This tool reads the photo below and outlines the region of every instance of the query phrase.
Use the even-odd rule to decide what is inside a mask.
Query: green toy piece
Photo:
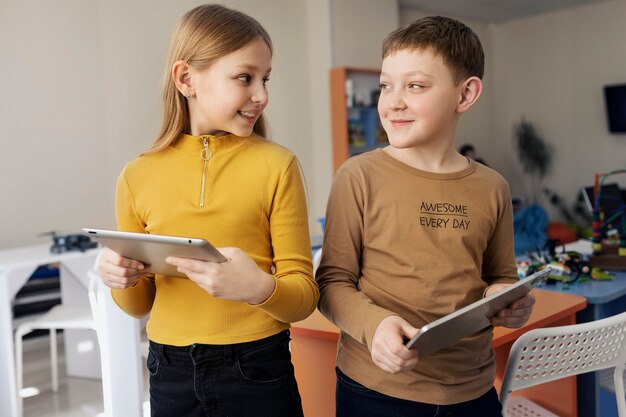
[[[593,267],[591,271],[591,278],[595,280],[610,280],[614,279],[615,275],[606,271],[604,271],[597,267]]]

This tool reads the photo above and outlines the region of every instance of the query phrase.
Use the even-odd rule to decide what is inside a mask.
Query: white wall
[[[380,68],[381,60],[382,41],[387,34],[398,27],[399,17],[399,8],[397,0],[333,0],[331,10],[333,35],[332,39],[333,55],[333,66],[337,67],[344,66],[371,68]]]
[[[5,80],[0,108],[0,137],[4,148],[0,165],[0,249],[35,243],[47,243],[49,239],[36,236],[46,231],[78,232],[82,226],[114,227],[114,187],[117,176],[124,165],[152,143],[160,125],[161,84],[168,39],[178,18],[187,10],[204,1],[100,0],[3,0],[0,21],[1,78]],[[313,140],[314,135],[329,137],[328,110],[328,88],[320,95],[318,85],[312,85],[310,72],[330,66],[330,46],[313,50],[316,22],[309,22],[309,17],[325,19],[329,27],[329,2],[277,0],[234,0],[223,3],[253,15],[268,29],[275,45],[268,114],[273,139],[293,150],[301,161],[309,186],[313,218],[323,213],[315,202],[314,158],[322,159]],[[313,58],[328,56],[311,67],[310,50]],[[317,82],[324,82],[323,77],[317,77]]]
[[[333,174],[332,163],[332,146],[329,80],[329,72],[333,66],[332,57],[331,0],[306,0],[307,10],[307,24],[308,42],[306,46],[308,50],[308,77],[310,96],[310,107],[309,119],[311,123],[310,138],[312,169],[313,175],[307,176],[307,187],[309,192],[310,222],[311,229],[313,234],[321,234],[322,230],[316,219],[325,215],[326,204]]]
[[[457,137],[457,143],[470,142],[476,145],[479,152],[491,166],[503,174],[509,181],[513,195],[529,201],[531,194],[530,182],[519,164],[513,141],[513,127],[523,116],[534,124],[538,131],[555,150],[553,170],[544,180],[544,184],[560,193],[568,205],[573,203],[581,186],[593,184],[594,174],[626,167],[626,135],[608,134],[602,89],[605,84],[626,83],[626,0],[612,0],[495,24],[484,24],[461,19],[480,35],[486,56],[485,90],[478,106],[464,116]],[[400,21],[404,23],[430,13],[401,8]],[[552,219],[559,220],[561,215],[542,199]],[[626,175],[614,179],[626,187]]]
[[[4,80],[0,105],[0,139],[4,148],[0,158],[0,249],[49,240],[36,234],[47,231],[77,232],[83,225],[114,227],[114,184],[121,167],[152,142],[160,124],[160,88],[167,43],[173,26],[183,12],[204,1],[132,0],[2,0],[0,15],[0,77]],[[626,25],[626,0],[614,0],[494,25],[466,21],[482,38],[487,58],[484,94],[476,107],[463,118],[456,143],[474,142],[485,159],[508,178],[515,195],[525,194],[525,184],[512,147],[512,126],[524,114],[557,149],[555,169],[545,182],[568,199],[573,199],[579,186],[591,183],[595,172],[625,167],[626,137],[607,134],[602,91],[603,84],[626,82]],[[398,8],[396,0],[233,0],[225,3],[255,16],[271,33],[275,46],[268,115],[274,140],[294,150],[302,162],[309,190],[311,229],[320,232],[313,219],[323,215],[332,177],[328,69],[338,66],[379,67],[382,39],[391,29],[425,14]]]
[[[545,180],[546,185],[560,192],[568,202],[573,202],[581,186],[593,184],[594,174],[626,167],[626,135],[608,134],[602,87],[606,84],[626,83],[626,0],[617,0],[598,3],[495,25],[493,29],[493,48],[495,75],[493,86],[495,103],[493,116],[494,136],[491,140],[499,158],[493,161],[510,182],[513,193],[521,196],[528,195],[528,181],[523,175],[513,149],[512,126],[524,116],[535,125],[540,133],[555,149],[554,169]],[[621,184],[626,184],[626,178],[616,177]]]
[[[66,0],[57,2],[4,0],[0,11],[0,78],[3,82],[0,110],[0,138],[2,145],[0,172],[0,249],[32,242],[47,242],[49,238],[36,238],[37,233],[53,230],[74,230],[81,225],[106,224],[113,209],[113,202],[107,189],[109,160],[105,111],[104,57],[101,53],[98,3],[78,0]]]

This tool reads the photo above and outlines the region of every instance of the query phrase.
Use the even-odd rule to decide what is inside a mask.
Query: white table
[[[69,375],[95,377],[97,372],[93,370],[95,364],[101,363],[105,412],[107,417],[119,416],[132,417],[142,417],[143,386],[139,337],[139,321],[124,314],[111,299],[110,292],[100,282],[97,289],[98,307],[97,321],[100,350],[100,360],[72,354],[72,343],[84,339],[84,335],[66,332],[67,367]],[[0,251],[0,371],[0,416],[11,417],[18,416],[15,365],[14,358],[11,301],[38,266],[57,262],[60,263],[60,274],[62,301],[65,304],[87,303],[86,289],[89,278],[88,274],[94,263],[98,250],[94,249],[86,252],[70,252],[59,254],[49,253],[50,245],[44,244]],[[97,349],[97,342],[93,341]]]

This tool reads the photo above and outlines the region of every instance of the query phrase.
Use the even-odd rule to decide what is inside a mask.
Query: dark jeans
[[[294,375],[289,348],[290,333],[286,330],[280,333],[261,340],[239,344],[223,345],[207,345],[195,344],[190,346],[180,347],[159,344],[151,341],[147,364],[150,375],[150,400],[152,417],[292,417],[303,416],[301,401]]]
[[[450,405],[438,405],[409,401],[388,396],[369,389],[348,377],[337,368],[336,411],[336,417],[441,417],[445,416],[464,417],[502,417],[501,407],[495,387],[482,396],[474,400]]]

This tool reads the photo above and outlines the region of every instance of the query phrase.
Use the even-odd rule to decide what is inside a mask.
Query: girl
[[[118,180],[116,198],[118,228],[125,231],[199,237],[209,240],[230,260],[222,264],[179,258],[166,259],[190,279],[150,274],[139,261],[124,258],[110,250],[105,250],[98,266],[119,307],[136,318],[151,313],[146,329],[151,343],[148,361],[152,416],[303,416],[289,351],[289,323],[306,318],[315,308],[320,293],[313,279],[305,197],[297,160],[291,152],[264,139],[265,127],[262,113],[268,102],[267,84],[271,69],[272,45],[268,33],[256,20],[240,12],[215,4],[196,7],[183,16],[171,40],[164,92],[164,109],[162,129],[153,147],[125,167]]]

